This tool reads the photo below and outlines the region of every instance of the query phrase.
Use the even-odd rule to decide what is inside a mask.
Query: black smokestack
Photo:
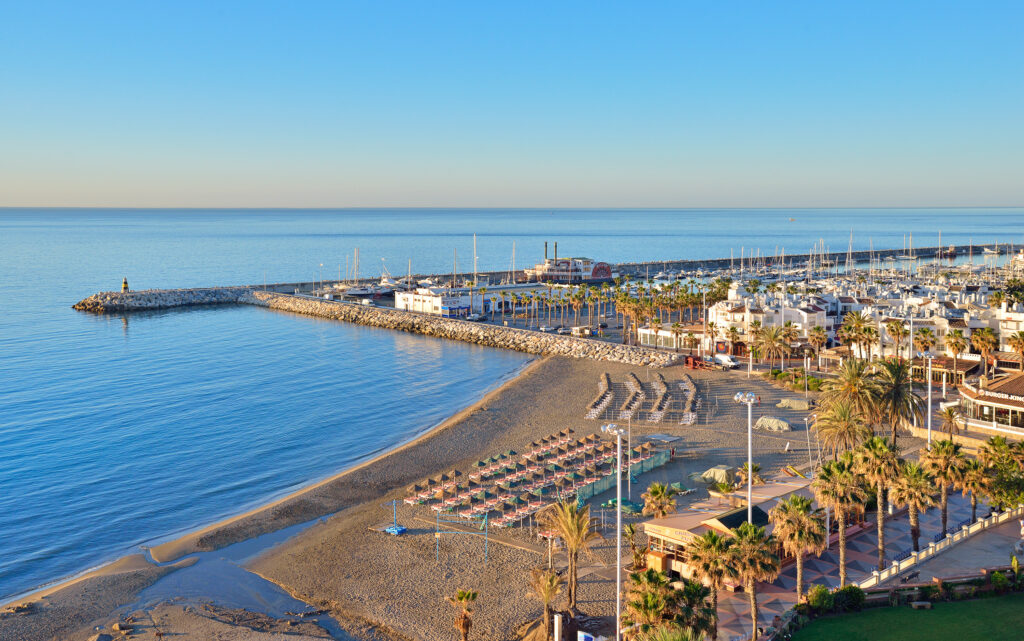
[[[554,242],[554,258],[557,262],[557,242]]]
[[[545,246],[545,254],[544,256],[546,262],[548,258],[548,243],[546,240],[544,244]]]

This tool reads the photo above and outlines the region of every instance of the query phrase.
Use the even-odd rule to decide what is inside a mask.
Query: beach
[[[248,569],[316,608],[324,609],[359,639],[381,634],[400,639],[430,639],[450,634],[452,611],[443,598],[461,587],[480,591],[475,628],[484,638],[513,639],[518,626],[540,615],[540,605],[526,596],[526,579],[529,569],[546,563],[543,548],[518,528],[492,533],[485,564],[482,536],[442,535],[436,562],[433,512],[401,504],[397,519],[410,530],[397,538],[372,530],[392,518],[385,502],[403,498],[408,485],[449,469],[468,470],[474,461],[511,449],[521,450],[532,441],[568,427],[580,435],[598,432],[600,421],[583,419],[586,408],[596,394],[602,373],[621,379],[631,372],[645,380],[653,374],[642,367],[551,357],[535,360],[516,377],[407,445],[260,508],[154,547],[150,552],[157,563],[173,562],[195,552],[214,550],[270,532],[330,515],[247,564]],[[26,614],[7,615],[0,623],[0,636],[6,639],[86,638],[95,626],[109,626],[145,589],[176,568],[155,566],[136,558],[130,568],[108,566],[65,587],[53,589]],[[659,370],[669,381],[691,374],[705,403],[717,406],[708,423],[691,426],[632,425],[634,438],[665,432],[683,437],[672,463],[641,476],[633,490],[634,501],[652,480],[691,483],[687,475],[720,463],[735,465],[745,457],[745,413],[730,400],[736,386],[745,384],[762,394],[767,411],[783,392],[756,379],[744,384],[746,374],[690,371],[677,366]],[[590,616],[610,616],[613,606],[614,548],[606,540],[597,545],[585,577],[581,573],[580,608]],[[755,458],[767,472],[807,460],[801,430],[785,435],[755,434]],[[193,626],[187,615],[175,619],[186,635]]]

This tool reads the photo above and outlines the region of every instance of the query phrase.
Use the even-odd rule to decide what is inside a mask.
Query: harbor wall
[[[74,305],[74,309],[97,313],[118,313],[205,305],[246,304],[317,317],[459,341],[541,355],[552,355],[624,363],[641,366],[664,367],[676,361],[676,355],[639,346],[630,346],[596,340],[441,317],[375,306],[327,300],[240,287],[168,290],[150,290],[131,292],[105,292],[93,295]]]

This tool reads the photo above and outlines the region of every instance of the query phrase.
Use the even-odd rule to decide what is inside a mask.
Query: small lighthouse
[[[122,287],[121,289],[122,293],[128,293],[129,289],[128,282],[126,277],[124,277],[122,283]]]

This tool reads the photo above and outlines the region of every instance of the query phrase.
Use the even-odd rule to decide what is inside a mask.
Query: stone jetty
[[[589,339],[547,333],[408,312],[391,308],[327,300],[240,287],[169,290],[149,290],[126,292],[102,292],[86,298],[72,307],[77,310],[98,313],[120,313],[181,307],[229,304],[249,304],[277,310],[430,336],[541,355],[552,355],[626,363],[631,365],[661,367],[671,365],[677,359],[674,354],[636,346],[630,346]]]

